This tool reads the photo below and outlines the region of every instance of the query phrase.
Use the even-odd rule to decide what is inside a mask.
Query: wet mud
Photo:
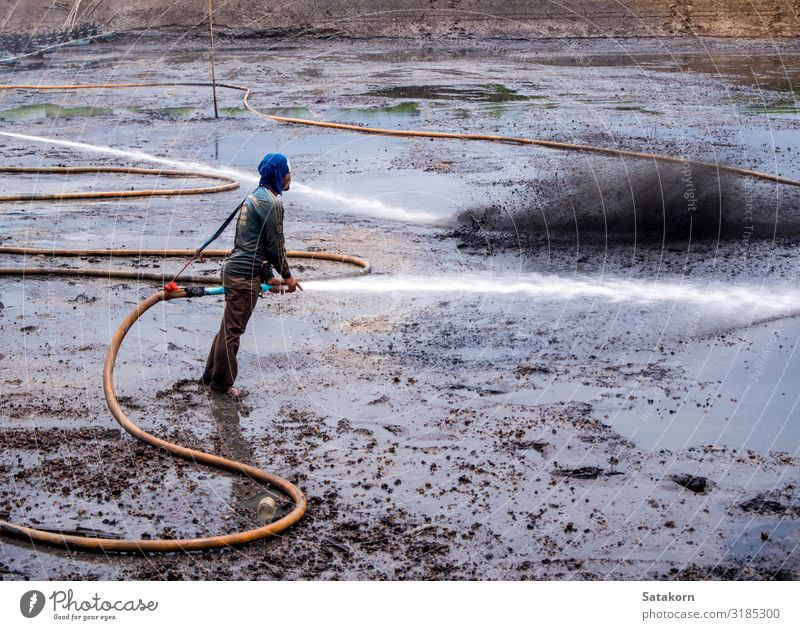
[[[196,383],[223,310],[218,297],[158,304],[129,334],[117,364],[116,389],[131,420],[165,439],[257,465],[294,481],[310,498],[307,516],[281,536],[237,549],[177,555],[87,555],[0,538],[1,579],[798,579],[800,568],[798,377],[799,308],[765,318],[755,309],[720,309],[674,302],[654,305],[580,297],[561,300],[469,293],[329,293],[266,296],[257,308],[240,350],[241,401],[212,397]],[[796,282],[796,198],[789,190],[691,170],[695,207],[687,213],[686,172],[607,158],[504,145],[376,137],[281,125],[239,114],[214,120],[207,89],[172,87],[161,90],[0,94],[2,130],[112,146],[252,172],[263,153],[278,149],[290,155],[299,187],[285,195],[287,246],[359,255],[371,261],[376,275],[507,277],[531,272],[672,282],[712,280],[733,285],[782,286]],[[257,87],[252,104],[266,110],[385,126],[525,135],[714,159],[797,177],[797,118],[768,109],[794,99],[793,93],[744,80],[747,59],[716,74],[703,67],[628,63],[648,53],[646,42],[629,42],[624,64],[593,63],[569,41],[450,50],[381,41],[245,41],[226,42],[218,53],[218,79]],[[260,524],[257,507],[263,497],[275,497],[278,516],[288,508],[283,497],[246,479],[175,460],[133,440],[116,425],[102,396],[101,371],[108,341],[127,311],[155,289],[152,282],[26,277],[0,280],[0,518],[45,528],[122,537],[173,538],[228,532]],[[12,203],[0,208],[0,244],[48,247],[196,247],[236,205],[245,190],[206,196],[98,202]],[[112,71],[116,81],[206,80],[202,43],[144,39],[133,49],[126,42],[61,51],[43,64],[1,71],[4,82],[92,82]],[[125,158],[3,137],[2,162],[13,165],[130,164]],[[133,267],[171,277],[180,261],[156,258],[54,260],[42,257],[3,258],[2,266]],[[49,178],[31,182],[42,190],[150,186],[149,178]],[[733,43],[710,40],[701,45],[675,41],[675,56],[739,55]],[[333,277],[348,272],[332,263],[302,262],[301,277]],[[589,42],[595,55],[619,53],[607,42]],[[220,92],[221,106],[237,110],[239,95]],[[198,264],[192,274],[217,274],[219,262]],[[24,178],[2,178],[2,191],[17,191]],[[755,56],[767,43],[738,42]]]

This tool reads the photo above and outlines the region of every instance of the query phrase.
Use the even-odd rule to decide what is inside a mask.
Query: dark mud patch
[[[656,54],[606,54],[592,55],[589,59],[592,66],[599,67],[630,67],[649,71],[683,73],[700,73],[730,78],[739,84],[756,86],[761,90],[770,90],[791,91],[800,81],[800,74],[795,63],[786,63],[791,57],[763,52],[757,55],[737,54],[707,50],[702,53]],[[542,64],[557,66],[576,66],[587,62],[585,57],[578,58],[563,56],[541,59]]]
[[[85,293],[80,293],[74,298],[68,300],[69,303],[78,304],[89,304],[93,303],[97,301],[97,296],[90,296]]]
[[[740,504],[738,508],[747,513],[765,516],[778,516],[792,518],[800,517],[800,500],[795,492],[793,493],[794,487],[788,486],[787,488],[774,490],[760,494],[755,497]]]
[[[625,474],[620,471],[606,470],[593,466],[587,466],[575,468],[558,468],[551,473],[555,477],[563,477],[572,479],[589,480],[595,480],[602,477],[615,476]]]
[[[66,394],[60,392],[49,397],[40,397],[34,392],[16,392],[5,394],[0,400],[0,412],[10,419],[55,418],[62,420],[84,418],[86,414],[86,399],[84,394],[71,392]],[[22,381],[15,379],[8,383],[20,385]]]
[[[5,449],[14,449],[31,450],[44,453],[60,450],[64,445],[78,446],[83,443],[90,444],[101,441],[119,440],[122,434],[121,429],[107,428],[83,427],[74,429],[7,429],[0,431],[0,441]]]
[[[118,396],[117,399],[120,404],[126,409],[140,410],[144,408],[144,406],[137,399],[132,396]]]
[[[671,480],[678,485],[696,494],[708,494],[716,485],[714,482],[704,477],[686,474],[677,474],[669,476]]]
[[[450,100],[480,102],[494,102],[525,101],[535,97],[518,93],[517,90],[509,88],[501,84],[489,84],[479,86],[461,87],[438,85],[420,85],[398,86],[375,89],[368,93],[369,96],[375,96],[389,98],[424,100]]]
[[[201,385],[197,379],[180,379],[168,388],[156,392],[155,397],[159,400],[167,400],[175,403],[179,402],[188,406],[194,406],[199,404],[198,397],[206,393],[205,388]],[[169,351],[179,350],[179,347],[169,341],[168,346]]]
[[[537,364],[519,364],[514,370],[515,375],[519,378],[539,374],[549,374],[553,373],[553,369],[549,366]]]
[[[515,441],[510,443],[511,447],[517,450],[532,450],[541,454],[545,452],[550,445],[549,442],[533,440],[523,440],[521,441]]]

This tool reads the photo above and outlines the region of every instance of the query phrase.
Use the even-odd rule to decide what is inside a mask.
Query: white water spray
[[[387,204],[380,200],[343,195],[327,188],[318,189],[296,182],[292,184],[292,191],[299,195],[326,202],[336,204],[337,210],[344,214],[352,214],[404,222],[432,224],[442,221],[439,217],[426,211],[415,209],[411,210],[397,206]],[[26,141],[62,146],[78,150],[116,156],[134,160],[156,163],[181,169],[203,171],[233,177],[244,183],[255,184],[260,179],[256,175],[228,167],[206,164],[198,162],[177,160],[158,156],[134,149],[120,149],[108,146],[9,132],[0,132],[0,135]]]
[[[510,277],[466,279],[462,276],[454,277],[392,277],[372,276],[303,282],[304,289],[313,291],[347,293],[424,293],[475,295],[516,295],[545,300],[568,300],[582,298],[596,298],[612,302],[657,303],[671,302],[710,307],[716,310],[733,314],[753,310],[759,319],[800,313],[800,289],[752,286],[727,286],[720,284],[704,285],[697,283],[617,279],[594,279],[586,276],[570,277],[532,273]]]
[[[328,188],[317,189],[301,184],[292,183],[292,188],[295,192],[316,198],[321,201],[334,202],[343,212],[409,223],[434,224],[441,223],[441,218],[431,213],[416,209],[410,210],[397,206],[389,205],[378,199],[370,199],[343,195]]]
[[[117,156],[135,160],[162,164],[185,170],[198,170],[225,175],[245,181],[257,181],[257,177],[237,170],[224,167],[206,165],[202,163],[182,161],[156,156],[142,151],[131,149],[118,149],[113,147],[45,137],[7,132],[0,132],[0,135],[27,141],[67,147],[83,151]]]

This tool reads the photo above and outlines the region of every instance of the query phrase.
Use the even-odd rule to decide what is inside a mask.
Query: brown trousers
[[[260,291],[260,281],[258,277],[248,278],[223,275],[223,285],[225,289],[225,307],[220,329],[215,337],[210,350],[202,380],[204,384],[219,392],[226,392],[234,384],[238,371],[237,356],[241,338],[257,302]]]

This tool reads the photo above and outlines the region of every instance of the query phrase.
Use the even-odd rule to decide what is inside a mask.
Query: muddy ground
[[[128,337],[117,366],[117,390],[130,418],[159,436],[257,465],[295,481],[309,495],[310,509],[301,523],[275,539],[228,551],[164,556],[93,556],[0,539],[0,574],[5,579],[792,579],[800,577],[800,541],[797,308],[764,318],[757,308],[722,309],[674,302],[638,303],[581,297],[546,299],[465,292],[348,294],[310,291],[262,300],[242,344],[240,384],[249,393],[239,403],[212,398],[195,385],[223,308],[218,298],[171,302],[152,310]],[[797,195],[785,187],[727,178],[702,169],[657,170],[650,164],[508,145],[377,137],[271,123],[246,114],[236,93],[220,91],[221,119],[213,119],[208,89],[172,87],[155,90],[0,94],[0,130],[107,146],[251,172],[264,152],[280,149],[291,157],[297,186],[285,195],[287,243],[292,249],[319,249],[364,256],[381,276],[510,278],[540,271],[570,280],[620,278],[657,283],[706,282],[763,289],[796,285]],[[499,133],[682,155],[800,177],[796,44],[714,40],[470,41],[222,41],[217,70],[219,80],[254,87],[253,105],[271,112],[394,127]],[[200,536],[254,526],[261,487],[161,455],[121,432],[106,408],[101,385],[102,362],[110,336],[133,304],[153,290],[153,282],[25,278],[0,281],[0,517],[21,524],[144,538]],[[0,243],[47,247],[196,247],[241,199],[237,191],[214,195],[97,202],[3,204]],[[67,83],[207,80],[208,68],[200,40],[128,37],[1,70],[3,83]],[[2,163],[11,165],[148,164],[139,160],[1,136]],[[2,191],[131,188],[158,185],[141,177],[2,177]],[[2,265],[127,266],[172,275],[177,260],[7,258]],[[301,277],[329,277],[348,272],[333,264],[301,263]],[[217,274],[218,262],[209,261],[193,273]]]

